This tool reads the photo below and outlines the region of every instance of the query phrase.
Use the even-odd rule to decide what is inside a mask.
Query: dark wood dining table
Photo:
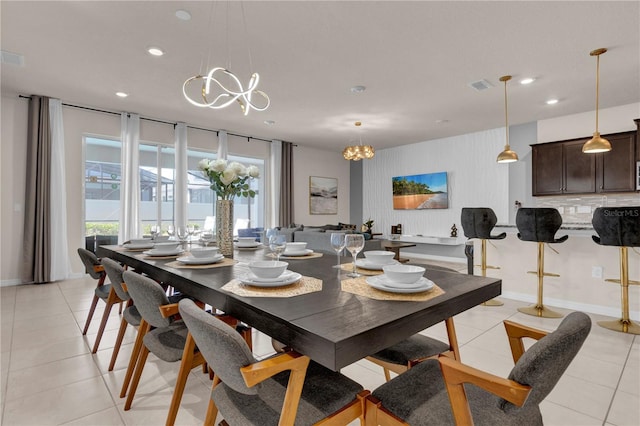
[[[117,246],[100,246],[97,250],[98,256],[112,258],[132,268],[231,315],[336,372],[346,366],[444,320],[500,295],[501,291],[501,279],[467,275],[458,273],[427,269],[424,275],[444,290],[443,294],[425,302],[376,300],[350,293],[341,290],[340,280],[346,278],[346,272],[333,266],[336,260],[335,255],[326,254],[316,258],[287,260],[290,269],[303,275],[322,279],[322,291],[286,298],[264,297],[242,297],[221,289],[226,283],[249,273],[248,263],[254,260],[265,260],[268,249],[235,252],[234,257],[238,262],[232,266],[203,269],[172,268],[166,264],[176,259],[151,259],[138,252],[127,251]]]

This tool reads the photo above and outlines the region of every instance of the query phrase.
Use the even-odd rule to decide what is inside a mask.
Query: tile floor
[[[124,400],[118,397],[135,333],[133,328],[129,328],[114,371],[109,373],[107,369],[119,323],[118,313],[114,309],[98,352],[95,356],[90,353],[104,305],[100,302],[86,338],[81,332],[96,282],[87,277],[47,285],[6,287],[0,288],[1,314],[1,369],[0,408],[2,425],[155,425],[164,424],[179,364],[169,364],[150,356],[131,410],[123,411]],[[613,332],[594,325],[599,318],[593,314],[594,326],[583,348],[553,391],[542,404],[543,417],[546,425],[640,425],[640,337]],[[502,299],[503,307],[477,307],[457,316],[455,320],[462,358],[465,363],[506,377],[513,365],[501,321],[508,319],[552,331],[561,320],[540,319],[518,313],[516,309],[525,303]],[[201,425],[204,419],[210,388],[210,380],[197,369],[191,373],[177,418],[177,425]],[[382,370],[364,360],[345,368],[343,372],[362,384],[366,389],[373,389],[384,382]],[[256,357],[264,357],[271,353],[270,339],[256,332],[254,339]],[[424,331],[427,335],[446,340],[445,327],[439,325]]]

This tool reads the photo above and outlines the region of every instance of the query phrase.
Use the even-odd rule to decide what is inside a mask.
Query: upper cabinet
[[[606,153],[590,154],[582,154],[582,147],[589,138],[577,139],[532,145],[532,192],[534,196],[569,194],[631,192],[636,190],[635,181],[636,154],[638,141],[638,131],[632,131],[607,135],[603,135],[612,145],[612,150]]]

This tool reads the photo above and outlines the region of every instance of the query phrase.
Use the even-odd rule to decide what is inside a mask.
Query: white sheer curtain
[[[268,197],[268,209],[265,211],[269,212],[269,217],[265,218],[265,223],[268,223],[270,228],[278,226],[278,221],[280,214],[280,183],[282,172],[282,141],[276,140],[272,140],[270,147],[270,159],[269,188],[270,197]]]
[[[222,130],[218,131],[218,143],[217,158],[220,159],[227,159],[228,153],[228,135],[226,131]]]
[[[187,128],[185,123],[181,122],[176,124],[175,133],[175,180],[174,184],[175,202],[175,209],[174,224],[177,226],[186,226],[188,218],[187,210],[188,194],[188,173],[187,150]]]
[[[119,236],[119,242],[122,243],[127,240],[141,236],[139,220],[140,194],[139,151],[139,116],[136,114],[122,113],[121,118],[121,139],[122,143],[121,160],[121,165],[122,169],[121,176],[120,201],[121,202]]]
[[[67,217],[66,204],[67,198],[66,193],[64,135],[62,104],[59,99],[49,99],[49,116],[51,132],[51,160],[50,189],[52,196],[50,200],[50,216],[51,232],[50,236],[51,266],[50,277],[51,281],[63,280],[71,275],[71,266],[67,236]]]

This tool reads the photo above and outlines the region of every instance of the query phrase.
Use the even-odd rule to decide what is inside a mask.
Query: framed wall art
[[[448,209],[447,173],[445,172],[434,173],[404,176],[392,177],[393,199],[393,209]]]
[[[315,215],[330,215],[338,213],[338,182],[337,178],[310,176],[309,181],[309,204],[310,214]]]

